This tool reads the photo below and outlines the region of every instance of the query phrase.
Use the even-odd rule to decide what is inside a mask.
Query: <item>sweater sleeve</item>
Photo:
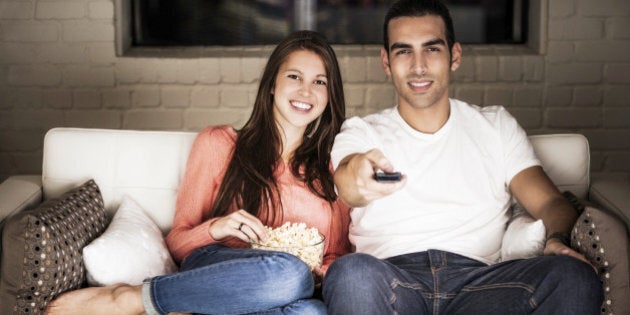
[[[217,219],[203,220],[208,216],[233,151],[235,137],[229,125],[221,127],[208,127],[199,133],[193,144],[187,161],[185,173],[179,188],[172,228],[166,238],[166,242],[175,261],[179,264],[196,248],[217,242],[209,235],[209,225]]]
[[[325,273],[334,260],[350,252],[351,250],[351,245],[349,239],[350,208],[342,202],[340,198],[337,198],[337,200],[333,205],[331,223],[329,235],[327,236],[328,240],[324,255],[321,269]]]

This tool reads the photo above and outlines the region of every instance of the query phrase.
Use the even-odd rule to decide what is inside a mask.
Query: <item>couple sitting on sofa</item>
[[[398,105],[367,117],[344,120],[345,108],[341,76],[334,51],[322,36],[312,31],[294,32],[275,48],[264,70],[252,115],[241,131],[227,126],[209,127],[199,133],[192,147],[178,197],[173,227],[166,239],[172,255],[181,266],[178,272],[148,279],[139,287],[122,284],[82,289],[65,293],[49,304],[47,314],[165,314],[169,313],[224,314],[266,313],[325,314],[414,314],[431,312],[485,314],[491,313],[598,314],[603,292],[596,272],[584,257],[570,248],[567,238],[578,215],[543,172],[524,131],[503,107],[477,107],[448,97],[449,73],[457,69],[462,59],[461,46],[454,41],[452,22],[446,8],[438,1],[401,0],[390,9],[385,20],[385,43],[381,53],[382,65],[398,91]],[[266,226],[277,227],[286,222],[304,222],[326,236],[323,264],[313,270],[293,255],[247,248],[250,241],[266,241]],[[498,263],[502,236],[508,219],[507,212],[512,196],[546,226],[545,256]],[[375,170],[404,173],[398,180],[383,183],[373,178]],[[317,285],[321,284],[323,300],[312,296]]]

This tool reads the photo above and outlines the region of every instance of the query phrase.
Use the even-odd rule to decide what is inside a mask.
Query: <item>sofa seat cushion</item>
[[[2,240],[3,244],[0,286],[0,314],[41,314],[51,300],[61,293],[81,287],[85,282],[85,272],[82,260],[82,248],[101,234],[106,228],[108,221],[99,188],[92,179],[77,188],[73,189],[56,199],[49,200],[34,209],[21,212],[9,218],[3,230]]]

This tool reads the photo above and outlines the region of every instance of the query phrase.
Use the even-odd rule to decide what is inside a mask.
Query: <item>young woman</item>
[[[251,117],[242,129],[237,131],[228,126],[208,127],[199,133],[192,147],[183,181],[180,187],[173,227],[166,240],[173,256],[181,265],[179,273],[147,279],[140,287],[121,284],[100,288],[88,288],[64,294],[49,304],[47,314],[165,314],[175,312],[203,314],[325,314],[325,307],[321,301],[313,298],[314,278],[308,266],[296,257],[285,253],[249,249],[249,241],[266,241],[265,226],[277,227],[286,222],[303,222],[316,229],[326,237],[323,266],[315,270],[316,278],[321,278],[333,260],[351,250],[348,239],[349,209],[339,201],[335,193],[330,162],[330,152],[334,138],[344,120],[345,108],[341,77],[335,53],[323,37],[316,32],[300,31],[292,34],[279,44],[271,54],[263,74]]]

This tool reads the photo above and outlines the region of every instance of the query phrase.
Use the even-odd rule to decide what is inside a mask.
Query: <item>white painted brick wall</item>
[[[92,1],[88,3],[88,17],[91,19],[103,19],[112,20],[114,17],[114,7],[113,2],[105,0],[106,1]]]
[[[18,1],[2,1],[0,4],[0,19],[5,20],[10,20],[14,19],[21,20],[29,19],[33,17],[34,8],[34,4],[30,2]]]
[[[58,1],[54,2],[44,1],[38,1],[36,5],[35,14],[36,19],[44,20],[48,19],[53,20],[80,19],[85,17],[87,12],[87,5],[85,2],[69,1]]]
[[[41,146],[44,133],[51,127],[62,126],[197,131],[208,125],[227,124],[242,126],[249,117],[261,74],[272,47],[211,49],[213,58],[195,49],[180,57],[116,57],[115,52],[114,4],[112,0],[63,0],[45,1],[23,0],[0,0],[0,180],[17,173],[36,173],[41,171]],[[464,46],[464,61],[452,77],[451,95],[479,105],[504,104],[530,134],[565,132],[580,132],[587,136],[591,145],[592,170],[596,173],[619,173],[630,176],[630,28],[630,0],[550,0],[546,1],[549,17],[542,53],[500,46]],[[392,105],[396,97],[392,84],[382,70],[379,45],[369,46],[335,46],[343,75],[348,115],[365,115]]]
[[[132,92],[132,107],[159,107],[161,100],[161,95],[159,87],[149,86],[151,87],[141,87],[135,88]]]
[[[64,118],[64,124],[68,126],[78,127],[93,128],[121,129],[122,125],[122,119],[123,115],[122,111],[113,109],[83,109],[79,110],[75,110],[66,112]]]

